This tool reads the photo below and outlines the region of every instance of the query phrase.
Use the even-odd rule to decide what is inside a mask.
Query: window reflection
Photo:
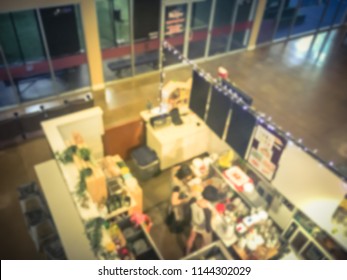
[[[131,65],[130,28],[129,0],[97,0],[96,3],[99,34],[102,53],[104,76],[105,80],[108,81],[132,75]]]
[[[272,41],[272,37],[274,32],[275,32],[277,16],[280,10],[281,6],[281,0],[268,0],[265,9],[264,14],[260,28],[259,33],[257,40],[257,44],[259,44]]]
[[[209,55],[214,55],[220,53],[225,53],[230,33],[232,29],[231,23],[233,12],[236,8],[238,0],[217,0],[215,12],[212,32],[211,37],[211,41]]]
[[[8,73],[5,71],[1,71],[1,79],[8,80],[8,74],[11,75],[21,102],[31,101],[37,99],[55,95],[59,93],[77,89],[84,87],[89,86],[89,74],[86,56],[84,49],[83,34],[81,26],[80,19],[77,15],[78,7],[71,5],[65,6],[48,8],[36,10],[30,10],[0,14],[0,42],[3,48],[3,53],[4,57],[8,63]]]

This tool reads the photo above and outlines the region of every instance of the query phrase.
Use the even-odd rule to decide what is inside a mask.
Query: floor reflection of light
[[[320,33],[315,36],[314,35],[303,37],[293,41],[292,43],[288,44],[287,52],[293,52],[291,56],[285,56],[286,61],[285,61],[287,65],[293,67],[298,66],[306,62],[307,58],[312,63],[320,67],[324,65],[327,59],[328,54],[331,51],[332,43],[337,33],[336,29],[329,32],[324,32]]]
[[[317,58],[319,57],[322,46],[326,38],[327,34],[325,31],[324,33],[322,33],[318,34],[312,47],[311,53],[310,56],[312,62],[315,63]]]
[[[286,60],[286,64],[289,66],[298,66],[304,63],[306,58],[307,52],[309,51],[312,41],[315,37],[311,35],[311,36],[304,37],[296,40],[293,43],[292,48],[287,51],[294,51],[291,56],[285,56]],[[287,46],[291,47],[291,44]]]
[[[326,41],[324,46],[323,47],[319,56],[317,59],[317,63],[319,66],[323,66],[326,62],[326,59],[331,50],[332,46],[332,43],[335,38],[336,34],[337,34],[336,30],[332,30],[327,36],[329,36]]]
[[[310,48],[312,41],[314,38],[313,36],[309,36],[299,39],[297,42],[296,41],[294,46],[297,53],[298,54],[306,54],[306,53]]]
[[[105,93],[105,98],[106,104],[112,103],[113,96],[113,92],[110,88],[106,88]]]

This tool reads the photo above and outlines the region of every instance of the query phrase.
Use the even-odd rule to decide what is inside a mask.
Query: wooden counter
[[[254,251],[250,253],[245,249],[240,248],[238,245],[234,244],[233,246],[232,244],[232,248],[235,252],[240,258],[242,260],[252,260],[256,259],[263,260],[267,260],[271,259],[276,256],[279,252],[278,248],[272,248],[270,249],[264,246],[260,246]]]
[[[214,213],[214,218],[212,221],[212,228],[218,239],[222,241],[225,246],[234,250],[237,255],[239,255],[240,259],[262,259],[266,260],[274,257],[279,253],[279,248],[273,248],[269,249],[264,245],[259,246],[255,251],[250,254],[245,250],[240,248],[236,244],[238,240],[240,235],[236,233],[236,229],[231,230],[230,226],[236,227],[236,224],[232,225],[226,223],[225,219],[223,214],[218,213],[214,206],[211,206],[212,210]],[[249,213],[252,206],[251,203],[242,196],[240,194],[231,184],[224,176],[222,172],[216,167],[212,165],[210,167],[211,169],[207,178],[201,178],[202,182],[201,185],[204,186],[211,184],[215,184],[210,182],[213,177],[215,182],[221,182],[218,184],[224,184],[230,187],[227,192],[231,192],[233,197],[239,197],[244,203],[248,209]],[[192,197],[190,183],[184,183],[176,178],[175,174],[179,167],[174,167],[171,171],[171,175],[172,185],[179,185],[182,191],[187,193],[188,197]],[[247,230],[242,234],[242,236],[246,235],[254,226],[249,226]],[[196,178],[198,173],[193,172]],[[221,186],[216,186],[217,188]],[[245,217],[249,215],[247,214]]]
[[[54,159],[49,161],[36,165],[35,170],[47,202],[60,238],[66,254],[69,260],[91,260],[96,258],[90,246],[89,241],[85,232],[84,224],[76,207],[76,203],[68,189],[62,176],[57,163]]]

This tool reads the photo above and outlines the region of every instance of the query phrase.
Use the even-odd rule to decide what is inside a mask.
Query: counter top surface
[[[36,165],[35,168],[38,178],[51,212],[66,254],[68,259],[73,260],[87,260],[96,259],[94,254],[91,249],[88,238],[85,233],[84,225],[76,208],[75,204],[70,194],[62,177],[58,166],[56,160],[52,160]]]
[[[244,250],[239,248],[236,243],[240,238],[245,236],[253,227],[253,225],[246,226],[244,232],[240,233],[236,233],[236,222],[227,222],[225,216],[217,211],[216,206],[219,203],[224,201],[225,199],[232,200],[237,197],[239,197],[245,202],[248,209],[246,216],[250,214],[250,209],[254,207],[251,201],[247,197],[243,197],[225,177],[218,167],[213,164],[212,163],[209,174],[205,177],[200,178],[202,187],[204,187],[211,184],[216,186],[217,188],[226,192],[224,198],[211,204],[211,209],[214,213],[212,223],[212,229],[225,246],[234,249],[241,259],[248,259],[252,258],[269,259],[278,254],[278,248],[269,249],[264,245],[260,245],[254,252],[253,256],[251,256]],[[176,167],[171,169],[171,176],[173,185],[179,185],[184,193],[190,197],[194,196],[191,192],[191,182],[197,178],[196,173],[195,173],[195,178],[185,183],[179,180],[175,176],[178,167]],[[194,170],[192,164],[190,164],[191,169]]]
[[[172,124],[159,128],[153,128],[148,122],[147,129],[153,132],[153,134],[157,139],[160,143],[166,143],[174,140],[180,138],[188,137],[193,134],[199,131],[206,129],[206,125],[197,117],[193,114],[190,113],[181,117],[183,124],[181,125],[176,125]],[[201,139],[202,142],[205,139]]]

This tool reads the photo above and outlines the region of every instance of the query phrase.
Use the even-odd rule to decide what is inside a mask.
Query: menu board
[[[273,131],[268,130],[265,126],[259,124],[256,128],[249,154],[248,158],[248,162],[263,175],[264,175],[267,180],[272,180],[277,169],[279,161],[286,144],[286,139],[277,134]]]
[[[193,71],[193,79],[191,92],[189,102],[189,108],[194,112],[203,120],[205,115],[206,107],[211,85],[202,77],[201,77],[197,71]]]
[[[165,35],[168,36],[183,33],[185,29],[186,13],[186,5],[174,5],[176,6],[172,6],[166,7],[165,28]]]
[[[256,118],[253,114],[248,111],[243,109],[241,105],[234,103],[232,106],[232,111],[230,124],[228,130],[226,141],[238,154],[241,158],[246,158],[247,149],[251,140],[252,134],[257,122]]]
[[[230,110],[232,106],[232,102],[229,97],[224,94],[225,93],[220,92],[214,88],[213,88],[209,107],[208,114],[206,122],[209,127],[221,138],[222,138],[227,120],[228,115]]]

